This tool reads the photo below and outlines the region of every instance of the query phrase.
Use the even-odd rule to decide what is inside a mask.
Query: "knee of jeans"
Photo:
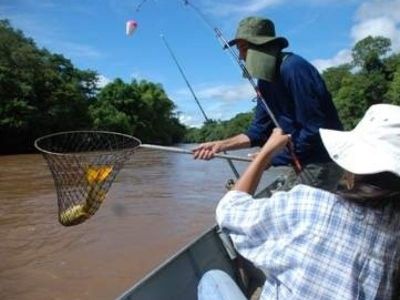
[[[225,272],[217,269],[213,269],[206,272],[202,277],[199,283],[198,288],[198,299],[219,299],[246,300],[246,299],[234,280]]]
[[[203,275],[200,280],[199,285],[199,286],[203,285],[207,283],[208,285],[213,284],[217,284],[221,282],[232,280],[227,273],[217,269],[212,269],[203,274]]]

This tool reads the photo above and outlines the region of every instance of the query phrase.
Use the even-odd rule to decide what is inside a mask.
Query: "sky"
[[[208,117],[217,120],[227,120],[239,113],[250,111],[254,106],[254,92],[248,81],[242,77],[242,73],[227,51],[223,50],[212,27],[217,27],[227,40],[233,38],[239,21],[246,16],[257,16],[270,18],[275,24],[277,36],[287,37],[290,45],[286,50],[306,58],[322,72],[326,68],[350,61],[352,48],[356,42],[370,35],[381,35],[391,39],[393,51],[400,51],[400,0],[228,0],[224,1],[206,0],[189,0],[204,17],[180,0],[0,0],[0,19],[8,19],[13,27],[22,30],[26,36],[32,38],[40,48],[45,48],[54,53],[64,54],[77,68],[95,70],[99,75],[99,85],[103,86],[119,77],[128,83],[134,80],[146,80],[162,85],[168,96],[175,104],[181,122],[189,126],[200,127],[205,120],[161,37],[162,34],[173,52],[197,97]],[[130,37],[124,32],[127,20],[135,20],[138,24],[137,30]]]

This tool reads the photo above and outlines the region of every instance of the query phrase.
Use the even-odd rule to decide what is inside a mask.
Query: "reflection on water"
[[[157,265],[211,226],[214,222],[214,210],[217,202],[225,192],[224,186],[227,179],[234,175],[225,161],[216,159],[209,162],[195,161],[188,155],[177,154],[139,149],[118,176],[101,208],[94,217],[82,224],[74,227],[63,227],[58,223],[56,197],[52,179],[45,162],[39,155],[0,156],[1,171],[0,176],[0,299],[113,299]],[[241,172],[247,164],[238,162],[235,164]],[[270,172],[265,181],[275,176],[277,172]]]

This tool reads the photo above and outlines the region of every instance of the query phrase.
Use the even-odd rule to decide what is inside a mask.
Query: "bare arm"
[[[269,168],[271,160],[275,153],[276,153],[285,147],[289,141],[289,135],[283,133],[282,129],[274,129],[273,133],[257,155],[240,178],[236,183],[233,189],[238,191],[242,191],[252,195],[254,194],[258,185],[262,175],[265,169]]]
[[[197,147],[192,150],[193,152],[194,159],[201,159],[208,160],[213,158],[216,153],[229,150],[234,150],[239,149],[246,148],[250,147],[250,140],[246,134],[240,134],[233,137],[223,140],[204,143],[201,144]]]

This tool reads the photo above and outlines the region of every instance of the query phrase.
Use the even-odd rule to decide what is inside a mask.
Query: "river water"
[[[45,162],[40,155],[22,155],[0,156],[0,299],[69,299],[114,299],[155,267],[214,224],[214,210],[218,201],[225,192],[225,183],[228,178],[233,178],[233,174],[226,161],[217,159],[207,162],[193,160],[189,155],[139,149],[121,171],[110,190],[104,203],[96,215],[84,223],[73,227],[64,227],[58,223],[56,197],[52,179]],[[267,171],[263,179],[265,185],[278,174],[279,170]],[[248,164],[236,161],[235,165],[241,173]],[[237,156],[247,152],[231,152]]]

